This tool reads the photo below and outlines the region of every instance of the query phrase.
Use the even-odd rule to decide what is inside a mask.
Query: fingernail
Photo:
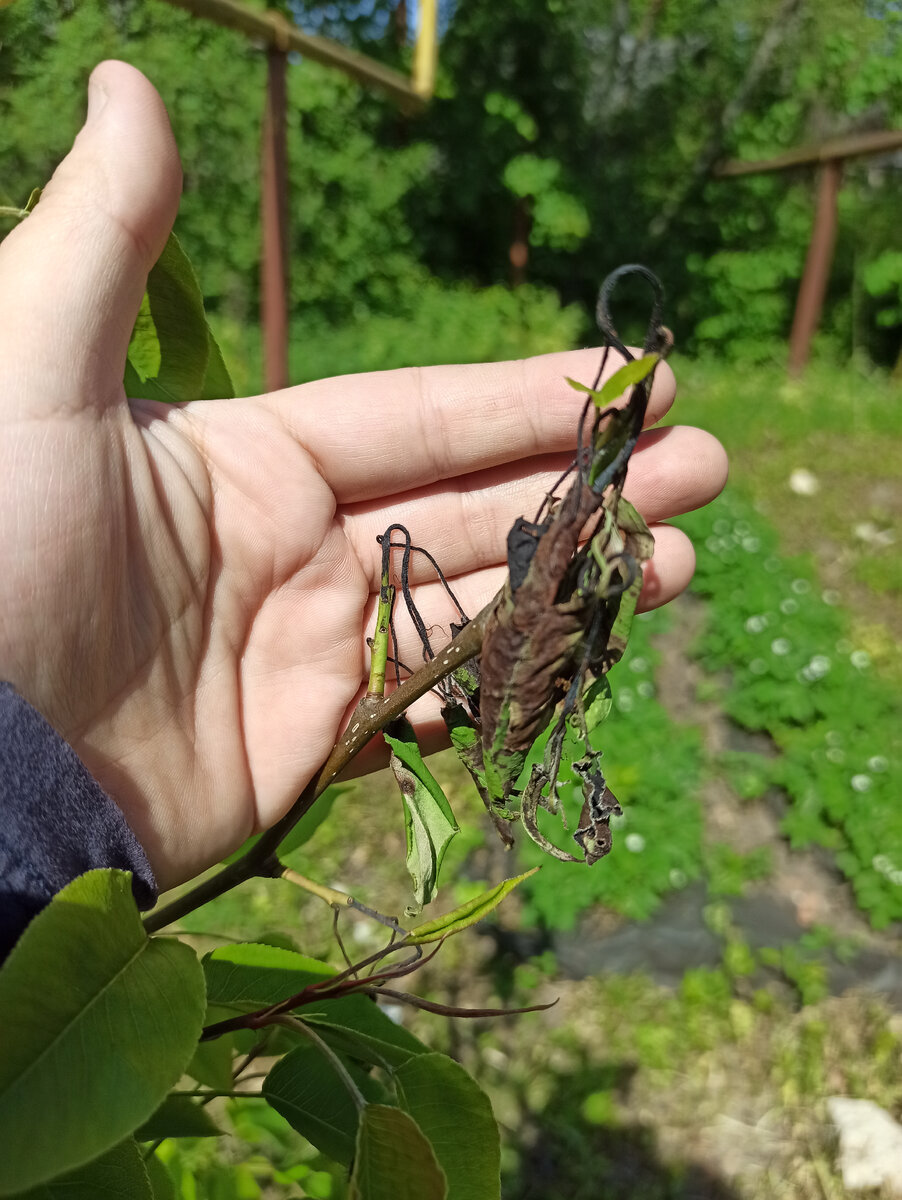
[[[107,89],[103,83],[98,80],[92,74],[88,84],[88,102],[86,123],[95,122],[106,105],[109,97]]]

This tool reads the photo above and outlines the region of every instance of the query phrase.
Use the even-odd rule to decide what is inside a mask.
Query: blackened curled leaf
[[[612,815],[622,815],[622,808],[608,785],[600,766],[600,754],[589,753],[586,757],[571,764],[571,770],[581,779],[584,802],[574,839],[583,849],[587,865],[591,865],[611,851],[612,839],[609,823]]]
[[[575,839],[589,865],[608,852],[611,844],[609,817],[620,809],[590,749],[582,695],[621,658],[641,586],[641,566],[652,556],[654,541],[642,517],[621,495],[628,464],[644,422],[655,367],[673,339],[661,323],[662,288],[645,267],[630,266],[617,271],[603,283],[599,299],[599,323],[607,344],[594,386],[577,388],[590,393],[579,424],[577,455],[570,472],[575,476],[563,498],[550,494],[533,523],[519,517],[508,537],[509,578],[488,619],[480,661],[480,714],[484,776],[490,804],[507,818],[519,811],[527,833],[547,851],[559,858],[575,858],[551,844],[538,829],[537,809],[560,810],[555,791],[563,741],[563,720],[577,713],[588,756],[580,762],[585,802]],[[618,279],[636,272],[653,284],[655,300],[645,344],[646,359],[637,363],[618,337],[609,315],[609,297]],[[535,763],[522,794],[516,789],[531,749],[556,713],[560,716],[541,764]],[[634,385],[623,408],[595,408],[586,442],[584,428],[593,404],[611,395],[616,382],[618,393],[626,383]],[[599,392],[602,372],[612,346],[628,361]]]
[[[515,522],[508,535],[507,542],[507,556],[511,590],[515,593],[526,577],[532,558],[537,548],[539,540],[548,530],[548,524],[536,524],[520,518]]]

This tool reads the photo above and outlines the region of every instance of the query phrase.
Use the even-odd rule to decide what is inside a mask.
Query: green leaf
[[[352,790],[351,785],[340,784],[331,786],[325,790],[312,807],[295,825],[280,844],[278,849],[279,857],[283,858],[308,842],[319,827],[330,815],[336,801],[342,795]]]
[[[169,1095],[147,1121],[135,1131],[134,1137],[139,1141],[155,1141],[167,1138],[220,1136],[224,1133],[215,1123],[204,1106],[186,1096]]]
[[[310,984],[327,979],[336,973],[329,965],[291,951],[255,944],[240,944],[217,949],[203,959],[212,1019],[240,1012],[248,1012],[285,1000]],[[335,999],[323,998],[296,1010],[305,1020],[314,1023],[331,1046],[365,1062],[375,1065],[399,1065],[412,1055],[426,1052],[426,1047],[402,1027],[391,1021],[371,998],[361,995],[350,995]]]
[[[293,951],[258,943],[241,943],[220,947],[205,956],[203,962],[209,1005],[234,1007],[238,1011],[249,1011],[279,1002],[300,991],[308,985],[327,979],[337,972],[328,964]]]
[[[144,1165],[150,1184],[153,1200],[176,1200],[175,1184],[165,1164],[155,1152],[144,1160]]]
[[[479,735],[475,725],[465,712],[461,705],[454,705],[452,717],[447,723],[447,727],[452,744],[457,751],[464,755],[469,754],[475,746],[481,746]]]
[[[510,879],[504,881],[448,913],[424,923],[410,930],[406,941],[412,944],[423,944],[441,939],[456,933],[476,923],[497,907],[506,896],[523,881],[538,871],[540,867],[535,867],[530,870]]]
[[[412,1060],[397,1071],[395,1079],[402,1108],[412,1116],[429,1141],[448,1181],[447,1200],[500,1200],[500,1141],[498,1129],[489,1099],[464,1068],[443,1054],[431,1053]]]
[[[362,1115],[357,1140],[353,1174],[350,1181],[349,1200],[447,1200],[447,1187],[445,1178],[429,1142],[412,1118],[400,1109],[381,1105],[368,1105]]]
[[[24,1193],[17,1193],[13,1200],[154,1200],[154,1195],[139,1150],[134,1140],[130,1138],[115,1146],[100,1157],[72,1171],[56,1177]]]
[[[402,792],[407,840],[407,867],[412,879],[417,903],[420,907],[431,902],[435,895],[442,861],[446,850],[459,828],[444,793],[422,758],[412,726],[402,717],[383,732],[386,742],[392,750],[391,765]]]
[[[170,234],[160,258],[149,274],[147,288],[129,344],[125,377],[126,392],[129,396],[171,402],[232,397],[234,390],[219,348],[206,321],[202,295],[193,268],[174,234]]]
[[[589,734],[606,720],[612,709],[613,699],[610,683],[607,676],[603,676],[592,684],[587,690],[583,699],[586,725]]]
[[[604,408],[611,404],[618,396],[628,388],[637,384],[647,378],[659,360],[659,354],[651,353],[627,363],[616,371],[604,384],[594,397],[595,404],[600,408]]]
[[[231,1035],[227,1034],[213,1040],[199,1043],[190,1062],[186,1068],[186,1073],[198,1082],[216,1090],[229,1090],[232,1086],[232,1065],[234,1046],[234,1041]]]
[[[654,352],[640,358],[630,361],[620,368],[605,382],[601,388],[596,390],[569,377],[565,377],[567,382],[573,389],[591,396],[595,404],[600,408],[608,407],[622,392],[647,378],[661,357]]]
[[[317,1006],[305,1006],[300,1012],[304,1019],[315,1026],[330,1046],[367,1065],[385,1067],[396,1067],[416,1055],[426,1053],[428,1048],[405,1029],[391,1020],[371,998],[360,995],[351,995],[338,1000],[324,1000]]]
[[[565,380],[572,389],[594,397],[598,395],[597,391],[588,385],[582,383],[568,376],[565,376]]]
[[[538,196],[552,188],[561,173],[561,163],[554,159],[545,159],[533,154],[521,154],[512,159],[506,166],[503,173],[503,184],[515,195],[521,197]]]
[[[29,925],[0,972],[0,1028],[3,1032],[3,1053],[0,1057],[0,1196],[22,1190],[86,1163],[118,1143],[157,1108],[189,1062],[200,1032],[204,1011],[203,973],[192,949],[171,938],[148,940],[142,926],[126,871],[98,870],[82,875],[61,891]]]
[[[304,1137],[321,1152],[338,1163],[349,1167],[353,1158],[359,1121],[359,1112],[344,1082],[326,1057],[308,1042],[289,1053],[276,1064],[263,1083],[263,1094],[267,1101]],[[365,1074],[351,1064],[344,1063],[355,1083],[364,1094],[370,1089],[370,1082]]]

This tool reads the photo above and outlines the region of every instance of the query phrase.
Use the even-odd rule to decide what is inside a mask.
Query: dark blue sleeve
[[[112,867],[132,871],[135,899],[142,908],[151,907],[156,898],[156,885],[147,857],[118,807],[96,782],[76,754],[43,717],[15,692],[9,683],[0,683],[0,962],[4,958],[30,919],[64,886],[79,875],[93,868]]]

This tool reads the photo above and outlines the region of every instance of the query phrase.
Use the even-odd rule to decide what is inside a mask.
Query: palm
[[[104,427],[82,438],[74,429],[50,439],[52,461],[33,463],[33,478],[86,479],[90,462],[106,464],[87,490],[60,495],[56,513],[35,505],[35,514],[56,532],[29,580],[7,577],[12,594],[28,594],[39,581],[57,576],[47,593],[59,599],[19,624],[13,675],[25,675],[25,658],[58,665],[29,696],[71,742],[100,782],[121,802],[165,883],[190,876],[235,847],[253,828],[278,818],[325,756],[362,676],[362,621],[370,584],[334,518],[335,501],[303,449],[262,409],[247,401],[183,412],[137,402],[133,422],[124,406],[111,438]],[[60,687],[59,668],[68,658],[66,687]],[[191,836],[184,830],[186,799],[190,804]],[[59,445],[72,448],[68,463],[59,461]]]

